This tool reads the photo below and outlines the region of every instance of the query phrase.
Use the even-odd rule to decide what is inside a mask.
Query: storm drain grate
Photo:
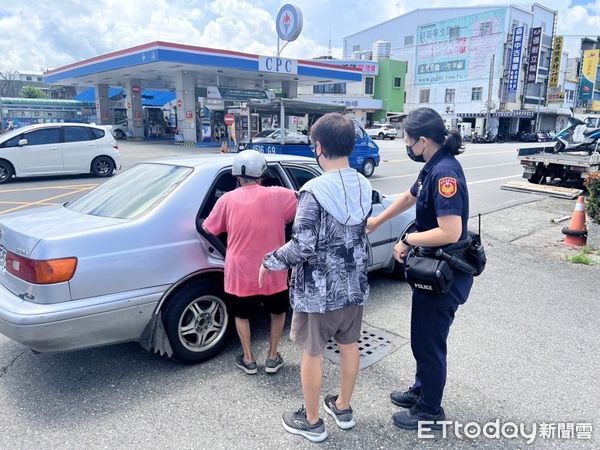
[[[376,363],[392,352],[397,347],[394,343],[394,335],[378,329],[370,328],[363,328],[361,331],[361,337],[358,342],[360,357],[360,370],[364,369]],[[327,344],[324,353],[324,357],[336,364],[340,364],[340,352],[334,339],[330,339]]]

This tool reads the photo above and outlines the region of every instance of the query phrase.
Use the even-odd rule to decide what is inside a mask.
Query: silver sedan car
[[[223,290],[223,271],[227,236],[214,237],[203,232],[201,225],[219,197],[236,187],[236,180],[231,174],[233,155],[203,155],[150,161],[135,166],[70,203],[8,214],[0,217],[0,333],[39,352],[69,351],[130,341],[140,342],[145,349],[174,357],[183,363],[196,363],[217,354],[225,345],[226,335],[231,326],[227,307],[228,299]],[[386,223],[370,236],[370,266],[372,270],[401,271],[392,256],[392,248],[399,238],[414,222],[414,209]],[[265,155],[270,166],[263,184],[283,186],[295,190],[321,172],[313,159],[282,155]],[[393,201],[375,191],[373,197],[373,215],[378,214]]]

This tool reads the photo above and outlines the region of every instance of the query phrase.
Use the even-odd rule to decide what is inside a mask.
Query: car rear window
[[[104,137],[105,135],[105,131],[100,129],[94,128],[91,129],[94,136],[94,139],[100,139]]]
[[[86,141],[94,139],[90,132],[90,128],[82,127],[67,126],[63,128],[64,132],[64,141],[67,143]]]
[[[86,214],[105,217],[127,219],[135,218],[150,211],[159,204],[192,172],[193,168],[164,164],[144,163],[137,165],[98,187],[66,206],[68,209]]]

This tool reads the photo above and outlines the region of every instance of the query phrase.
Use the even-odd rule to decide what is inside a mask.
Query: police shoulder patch
[[[449,198],[453,197],[457,192],[458,188],[458,184],[456,178],[450,177],[444,177],[439,179],[438,184],[438,190],[440,194],[444,197]]]

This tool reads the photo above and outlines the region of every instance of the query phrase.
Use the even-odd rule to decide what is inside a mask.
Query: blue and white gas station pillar
[[[131,79],[126,82],[126,94],[127,110],[128,128],[131,135],[130,137],[134,139],[144,139],[144,113],[142,105],[142,95],[141,84],[139,80]]]
[[[112,120],[110,112],[109,95],[109,86],[106,84],[96,84],[95,89],[96,119],[96,124],[111,124]]]
[[[176,97],[177,113],[178,133],[183,136],[183,142],[197,143],[196,120],[195,75],[192,72],[184,70],[177,72],[175,79]]]

